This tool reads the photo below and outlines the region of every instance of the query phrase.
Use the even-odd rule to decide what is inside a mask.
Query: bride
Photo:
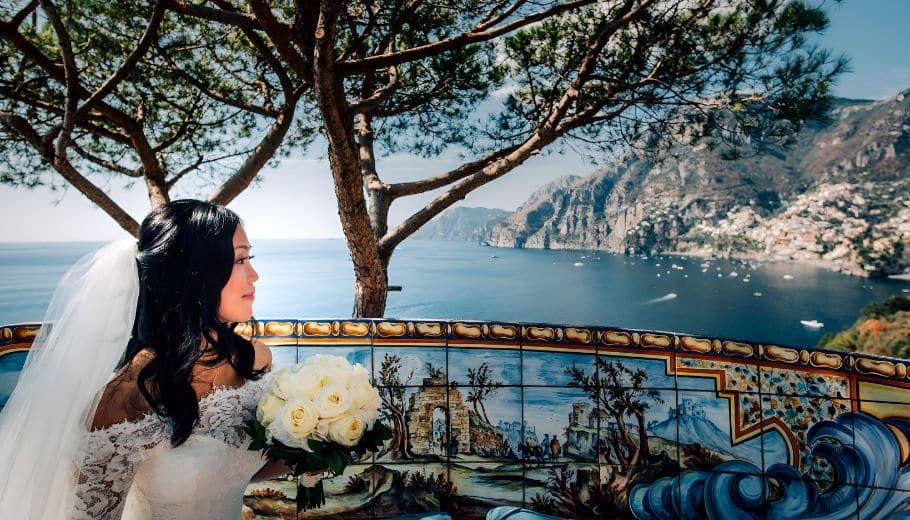
[[[244,491],[249,481],[273,478],[290,470],[280,463],[270,463],[258,452],[246,450],[249,440],[241,429],[252,417],[271,368],[271,351],[261,343],[248,341],[233,331],[233,324],[251,319],[257,273],[252,266],[249,241],[238,216],[226,208],[202,201],[178,200],[154,210],[142,223],[138,239],[115,242],[79,261],[63,278],[53,297],[42,328],[28,356],[19,381],[0,417],[0,518],[33,519],[161,519],[240,518]]]

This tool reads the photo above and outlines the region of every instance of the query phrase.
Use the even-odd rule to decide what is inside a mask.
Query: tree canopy
[[[1,180],[34,185],[52,169],[104,208],[115,204],[86,180],[91,172],[144,177],[153,205],[166,201],[168,188],[189,173],[217,187],[209,198],[224,203],[244,189],[266,163],[291,150],[303,150],[318,131],[326,144],[341,221],[356,273],[354,316],[382,316],[388,291],[387,268],[396,246],[436,215],[484,185],[512,171],[533,155],[571,143],[617,155],[626,149],[655,155],[669,143],[702,141],[727,147],[731,155],[786,144],[805,120],[823,117],[830,104],[832,83],[847,62],[809,44],[809,35],[827,27],[823,6],[799,0],[611,0],[538,1],[526,0],[344,2],[337,0],[315,2],[251,0],[151,1],[139,8],[127,1],[71,0],[64,9],[49,0],[34,0],[0,10],[1,153],[10,165]],[[384,182],[381,157],[399,150],[430,157],[455,149],[467,158],[459,167],[406,182]],[[396,199],[436,191],[441,193],[394,227],[388,226],[389,209]],[[243,158],[243,164],[223,163],[224,155]]]
[[[110,178],[144,180],[152,206],[168,202],[172,188],[179,182],[195,181],[187,192],[211,191],[210,199],[225,205],[246,188],[268,161],[311,139],[315,130],[302,124],[292,133],[295,109],[305,90],[288,79],[282,68],[268,64],[263,43],[253,33],[175,15],[162,3],[143,5],[128,1],[76,0],[62,3],[30,1],[16,8],[0,7],[0,153],[6,164],[0,175],[0,182],[32,187],[42,185],[59,186],[58,176],[87,196],[132,234],[138,231],[137,223],[101,187]]]

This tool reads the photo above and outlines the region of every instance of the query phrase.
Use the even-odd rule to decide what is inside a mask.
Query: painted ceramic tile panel
[[[878,512],[882,511],[890,514],[888,503],[893,502],[904,504],[910,504],[910,491],[906,490],[897,490],[881,488],[855,487],[855,491],[857,495],[858,509],[858,518],[866,519],[879,518],[884,519],[890,517]],[[896,515],[889,518],[901,517]],[[906,513],[902,516],[906,518]]]
[[[766,448],[765,464],[766,472],[774,465],[784,463],[791,465],[810,478],[815,480],[834,481],[858,484],[850,474],[835,473],[831,461],[822,455],[814,454],[813,449],[819,442],[815,436],[820,424],[836,424],[838,433],[836,440],[841,450],[850,451],[854,449],[854,427],[851,413],[851,403],[849,399],[794,395],[762,394],[762,403],[763,425],[766,431],[779,431],[786,445],[786,451],[781,453]]]
[[[564,352],[549,349],[540,345],[533,345],[532,347],[522,346],[522,380],[524,385],[555,386],[567,386],[573,383],[573,369],[581,370],[588,377],[593,377],[597,369],[595,351],[593,347],[586,353]]]
[[[382,419],[399,432],[372,463],[355,465],[325,485],[329,498],[326,508],[305,513],[304,518],[389,518],[412,512],[443,510],[458,518],[480,518],[491,504],[521,505],[566,518],[807,518],[910,518],[910,380],[907,361],[644,331],[542,324],[344,319],[340,320],[273,320],[244,324],[250,333],[270,346],[277,369],[317,353],[338,354],[372,368],[384,401]],[[249,486],[245,505],[259,518],[292,518],[295,487],[291,481],[280,479]],[[28,347],[39,327],[33,325],[0,327],[0,400],[12,388]]]
[[[604,348],[599,348],[596,360],[601,380],[603,385],[629,387],[636,386],[658,389],[676,389],[676,380],[672,371],[672,356],[666,352],[658,354],[648,353],[621,354],[612,353]]]
[[[4,352],[0,351],[0,410],[5,405],[16,385],[18,377],[27,357],[27,350],[17,350],[9,349]]]
[[[688,353],[677,353],[676,360],[676,369],[677,387],[681,390],[716,390],[740,392],[752,392],[757,393],[759,389],[759,368],[757,362],[748,360],[730,359],[718,359],[708,356],[700,356],[696,357]]]
[[[524,477],[525,507],[539,512],[564,518],[583,519],[616,518],[629,518],[628,510],[620,503],[614,503],[613,496],[602,492],[608,484],[602,483],[601,467],[597,464],[583,463],[564,463],[527,466]],[[623,472],[617,471],[611,481],[618,482],[629,482],[642,467],[628,468]]]
[[[399,386],[377,386],[381,400],[379,419],[394,432],[394,438],[386,442],[386,449],[377,454],[377,462],[406,462],[411,460],[426,461],[443,461],[447,460],[446,439],[446,414],[449,400],[446,386],[411,387]],[[459,423],[467,421],[467,409],[456,411]],[[466,442],[467,432],[463,432],[462,439]]]
[[[41,324],[21,324],[9,326],[0,326],[0,411],[4,407],[16,385],[17,380],[28,354],[28,350],[39,331]]]
[[[769,394],[791,394],[836,397],[850,397],[849,374],[818,370],[795,370],[790,367],[763,362],[760,367],[761,392]]]
[[[460,498],[457,488],[451,481],[447,464],[441,463],[409,464],[387,464],[377,463],[374,467],[376,482],[376,488],[371,500],[372,511],[376,518],[391,518],[405,514],[433,511],[451,511],[459,507]]]
[[[721,393],[710,391],[679,390],[678,395],[678,405],[672,412],[678,420],[678,440],[680,465],[685,468],[709,471],[725,461],[736,460],[751,464],[741,468],[749,473],[760,474],[763,467],[763,448],[775,453],[783,453],[786,457],[786,447],[775,431],[762,436],[761,421],[760,396],[756,393]]]
[[[295,365],[298,361],[298,346],[271,346],[270,348],[272,355],[272,370],[278,370],[285,367]]]
[[[447,382],[446,368],[447,360],[445,345],[433,346],[409,345],[405,346],[377,343],[373,348],[373,370],[374,378],[378,384],[385,385],[426,386],[439,385],[445,386]]]
[[[310,519],[345,518],[357,519],[373,518],[372,501],[378,480],[374,465],[354,464],[347,467],[342,475],[333,477],[324,481],[324,488],[326,495],[326,503],[322,508],[301,513],[300,518]],[[290,477],[251,484],[247,489],[243,504],[261,517],[280,518],[294,518],[296,511],[296,482]]]
[[[486,511],[494,507],[502,505],[522,507],[524,500],[524,491],[523,482],[524,468],[520,461],[494,463],[476,463],[452,461],[449,465],[450,479],[459,498],[451,514],[457,518],[484,518]]]
[[[517,448],[527,465],[543,464],[555,461],[595,461],[601,437],[601,427],[607,422],[593,405],[593,397],[582,389],[575,387],[525,387],[523,393],[523,422],[522,435]]]
[[[456,420],[459,410],[467,409],[469,432],[467,446],[457,446],[453,444],[448,452],[451,461],[456,462],[476,461],[481,462],[499,461],[510,462],[520,462],[520,455],[522,408],[522,388],[517,386],[458,386],[449,392],[449,410],[451,410],[451,419],[448,424],[448,436],[454,441],[458,441],[460,429]],[[445,417],[435,417],[433,425],[434,436],[438,430],[441,435],[446,435],[446,430],[439,431],[440,426],[445,426]]]
[[[462,347],[448,347],[448,372],[450,384],[467,385],[522,385],[521,362],[521,352],[518,347],[511,349],[502,349],[490,344],[475,344],[468,348]]]

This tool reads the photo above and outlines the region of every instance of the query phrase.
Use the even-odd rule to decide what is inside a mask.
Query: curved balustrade
[[[495,505],[519,506],[564,518],[805,518],[892,518],[904,516],[910,504],[910,376],[907,361],[869,356],[650,331],[545,324],[426,320],[290,320],[258,320],[240,326],[241,333],[259,338],[271,347],[276,368],[300,361],[315,353],[337,354],[371,369],[382,394],[384,419],[396,432],[396,439],[374,459],[350,466],[345,474],[326,482],[327,506],[301,517],[386,518],[422,511],[446,511],[456,518],[480,518]],[[0,327],[0,404],[4,403],[39,325],[23,324]],[[294,485],[284,480],[252,484],[244,503],[256,514],[292,518]]]

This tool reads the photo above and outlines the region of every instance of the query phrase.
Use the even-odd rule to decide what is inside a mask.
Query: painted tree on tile
[[[628,493],[634,483],[649,482],[658,476],[678,471],[678,463],[669,459],[666,453],[652,454],[650,450],[646,414],[652,403],[664,403],[657,390],[647,388],[647,372],[641,368],[632,370],[619,361],[608,361],[598,356],[594,362],[594,373],[590,375],[574,364],[565,369],[571,380],[568,385],[581,388],[590,398],[595,408],[594,412],[599,418],[598,429],[603,450],[598,456],[598,462],[610,464],[605,482],[596,490],[603,502],[599,508],[627,512]],[[627,423],[627,419],[634,421],[634,426]]]
[[[492,424],[483,402],[490,396],[496,393],[503,384],[501,381],[494,381],[492,375],[492,371],[488,363],[484,362],[478,368],[467,368],[468,384],[471,387],[465,400],[472,404],[475,414],[488,424]]]
[[[408,459],[413,457],[409,443],[409,434],[406,415],[407,405],[405,398],[405,386],[410,383],[414,376],[413,370],[402,378],[400,373],[401,367],[401,358],[395,354],[385,353],[378,374],[378,388],[382,404],[381,412],[384,416],[383,419],[391,422],[394,434],[391,446],[389,448],[394,458],[403,458]]]

